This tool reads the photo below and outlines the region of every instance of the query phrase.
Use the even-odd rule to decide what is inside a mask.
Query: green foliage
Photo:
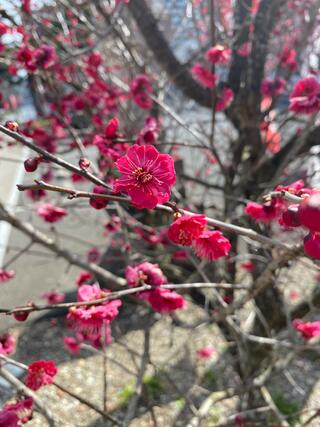
[[[286,399],[281,393],[276,393],[272,395],[273,400],[279,411],[285,416],[287,420],[290,425],[294,425],[295,423],[299,422],[299,415],[295,415],[299,412],[300,408],[300,404],[294,401]]]
[[[186,403],[186,402],[185,398],[182,397],[174,401],[174,403],[179,410],[182,410],[184,407]]]
[[[157,375],[145,375],[143,379],[143,385],[145,389],[146,392],[151,399],[155,399],[159,398],[160,395],[163,390],[163,386],[162,386],[160,377]]]
[[[130,383],[121,389],[121,390],[118,394],[118,396],[122,403],[124,404],[128,402],[130,400],[134,393],[134,385]]]
[[[215,372],[210,368],[205,370],[201,380],[201,385],[206,388],[210,390],[214,390],[216,387],[217,378]]]

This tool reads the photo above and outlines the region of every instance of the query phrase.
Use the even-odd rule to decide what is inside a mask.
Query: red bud
[[[79,161],[79,167],[83,170],[87,170],[90,166],[90,160],[86,159],[88,158],[81,157]]]
[[[33,157],[35,158],[30,158],[26,160],[25,159],[24,165],[24,169],[25,167],[26,172],[32,172],[36,171],[37,168],[39,163],[39,157]]]
[[[5,123],[5,127],[12,131],[17,132],[19,128],[19,126],[17,122],[13,121],[8,121]]]

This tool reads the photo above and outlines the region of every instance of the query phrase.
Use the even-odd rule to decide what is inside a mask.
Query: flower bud
[[[17,122],[13,121],[6,121],[5,126],[5,127],[14,132],[17,132],[19,128],[19,126]]]
[[[90,160],[86,159],[88,158],[81,157],[79,161],[79,167],[83,170],[87,170],[90,166]]]
[[[98,210],[103,209],[108,205],[108,199],[104,198],[98,197],[99,194],[105,194],[107,193],[105,188],[101,186],[95,186],[92,192],[97,194],[96,198],[95,196],[90,197],[90,198],[89,202],[92,207]]]
[[[16,311],[18,312],[14,312],[13,315],[16,320],[21,322],[25,321],[28,317],[29,316],[29,312],[25,311]]]
[[[24,163],[24,167],[27,173],[28,172],[32,172],[36,171],[37,168],[39,163],[39,157],[34,157],[32,158],[28,158]]]

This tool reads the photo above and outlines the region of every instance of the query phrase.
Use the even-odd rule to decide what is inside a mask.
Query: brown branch
[[[45,403],[41,401],[41,400],[36,394],[17,378],[9,371],[0,365],[0,376],[10,383],[16,390],[24,395],[32,398],[35,405],[43,415],[44,415],[48,422],[50,427],[54,427],[59,421],[55,415],[50,411]],[[4,360],[3,355],[0,354],[0,359]],[[11,359],[10,362],[11,364]]]
[[[128,427],[130,422],[134,418],[140,396],[141,396],[143,389],[143,378],[148,365],[149,358],[150,340],[150,328],[148,325],[144,333],[144,349],[142,357],[141,362],[137,376],[134,393],[129,403],[127,411],[123,423],[123,427]]]
[[[35,228],[29,223],[22,221],[8,211],[0,201],[0,220],[6,221],[14,227],[22,232],[30,238],[35,243],[37,243],[47,248],[58,256],[63,258],[71,264],[75,265],[94,274],[107,282],[110,289],[117,290],[126,284],[126,280],[117,276],[94,263],[89,263],[65,249],[60,247],[59,244],[49,237]]]
[[[208,224],[214,227],[216,227],[229,232],[245,236],[253,240],[269,246],[274,246],[291,251],[296,247],[285,244],[278,240],[262,235],[251,229],[224,222],[210,217],[206,217]],[[107,194],[103,195],[76,190],[65,187],[57,186],[38,181],[37,184],[24,186],[19,184],[18,189],[22,191],[29,189],[46,189],[46,190],[69,194],[69,198],[75,198],[84,197],[88,198],[93,197],[97,197],[124,203],[130,204],[131,200],[127,197],[111,195]],[[190,215],[194,215],[194,213],[177,207],[174,203],[169,202],[165,205],[158,204],[155,208],[156,210],[163,211],[170,213],[174,213],[178,211],[184,214]]]
[[[18,133],[10,130],[4,126],[0,124],[0,131],[26,146],[41,155],[44,159],[60,166],[72,172],[82,176],[86,178],[90,181],[97,185],[100,185],[110,190],[110,186],[100,179],[91,173],[76,166],[53,154],[39,147],[33,143],[32,139],[25,137]]]
[[[128,3],[128,8],[136,22],[138,27],[144,38],[146,44],[149,48],[160,65],[167,73],[177,87],[182,91],[184,95],[200,104],[200,105],[211,108],[212,103],[211,92],[205,89],[196,82],[192,77],[188,69],[186,69],[177,59],[160,29],[157,21],[145,0],[135,0]]]
[[[107,294],[101,298],[90,301],[73,302],[43,305],[39,305],[32,303],[28,304],[28,305],[15,308],[0,308],[0,314],[10,315],[19,312],[25,312],[27,313],[37,311],[43,311],[55,309],[64,309],[76,307],[88,307],[101,304],[107,301],[129,296],[144,291],[148,291],[154,289],[154,287],[150,285],[145,284],[138,287],[125,289]],[[160,285],[159,287],[164,289],[177,290],[201,288],[231,290],[229,289],[241,290],[250,289],[246,285],[222,283],[187,283],[185,284],[172,284]]]
[[[40,400],[36,394],[22,383],[16,377],[6,370],[3,374],[3,367],[0,371],[1,375],[17,388],[17,390],[28,396],[32,397],[35,403],[39,408],[45,414],[49,421],[52,419],[55,421],[55,418],[42,402]],[[52,384],[59,389],[65,393],[72,397],[101,415],[105,418],[113,422],[114,425],[121,426],[120,422],[115,418],[106,412],[102,410],[94,404],[81,397],[59,384],[54,381]],[[15,361],[7,356],[0,354],[0,360],[17,366],[27,371],[28,366],[20,362]],[[53,427],[56,425],[54,423],[49,425]]]

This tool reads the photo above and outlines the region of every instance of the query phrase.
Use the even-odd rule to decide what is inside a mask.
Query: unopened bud
[[[17,132],[19,128],[19,126],[17,122],[13,121],[8,121],[5,123],[5,127],[12,131]]]
[[[13,315],[16,320],[21,322],[25,321],[28,317],[29,316],[29,312],[25,311],[16,311],[18,312],[14,312]]]
[[[81,157],[79,161],[79,167],[83,170],[87,170],[90,166],[90,160],[86,159],[88,158]]]
[[[37,168],[39,163],[39,157],[34,157],[32,158],[28,158],[24,163],[24,167],[27,173],[28,172],[32,172],[36,171]]]

